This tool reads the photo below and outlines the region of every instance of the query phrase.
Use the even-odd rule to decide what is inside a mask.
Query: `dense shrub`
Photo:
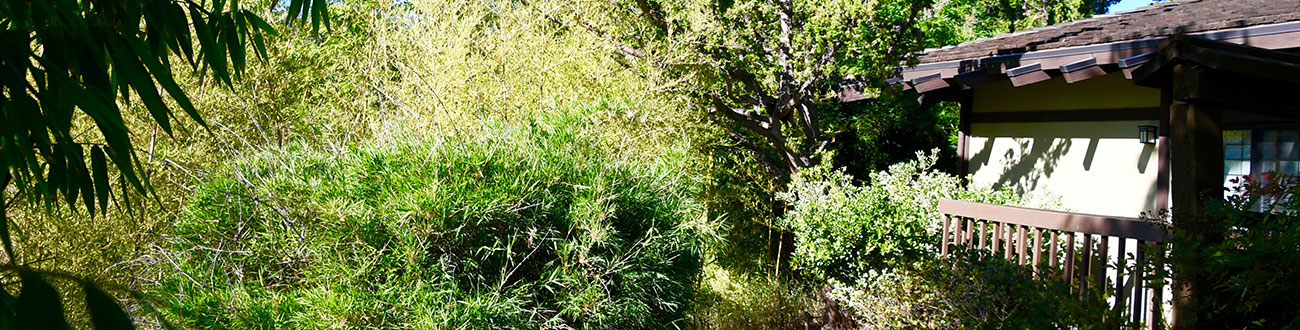
[[[1300,198],[1295,198],[1300,192],[1300,178],[1273,173],[1256,178],[1235,179],[1230,198],[1211,202],[1193,222],[1178,218],[1181,214],[1174,214],[1173,243],[1166,264],[1171,266],[1174,281],[1196,287],[1189,302],[1190,312],[1180,320],[1181,324],[1201,328],[1233,328],[1300,329],[1300,279]]]
[[[1051,275],[1035,277],[1030,269],[981,250],[959,250],[954,258],[929,258],[881,272],[874,272],[858,279],[856,283],[832,282],[831,298],[842,302],[854,315],[859,328],[870,329],[1116,329],[1129,325],[1121,323],[1128,318],[1118,316],[1102,298],[1101,292],[1092,291],[1081,300],[1064,282]]]
[[[670,150],[666,156],[630,159],[609,154],[607,147],[582,131],[593,111],[573,111],[541,116],[522,125],[496,125],[497,135],[369,144],[332,155],[300,145],[235,161],[196,189],[176,227],[171,251],[164,256],[175,261],[176,272],[154,287],[159,297],[170,297],[170,315],[199,328],[621,328],[662,328],[682,325],[700,269],[696,221],[699,209],[692,199],[698,184],[685,175],[685,150]]]
[[[996,191],[980,188],[962,188],[958,177],[932,169],[938,159],[936,152],[926,153],[917,152],[917,160],[891,165],[888,170],[872,173],[868,184],[858,185],[841,170],[822,165],[795,174],[788,191],[779,195],[793,207],[779,222],[795,236],[795,250],[791,259],[792,267],[815,279],[836,278],[849,281],[866,272],[916,260],[937,253],[939,224],[938,203],[939,199],[958,199],[1001,204],[1020,203],[1019,197],[1007,190]]]

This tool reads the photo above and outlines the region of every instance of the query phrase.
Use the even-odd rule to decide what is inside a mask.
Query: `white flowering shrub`
[[[1020,204],[1021,199],[1009,190],[994,190],[986,188],[963,188],[959,177],[932,169],[937,160],[937,149],[929,152],[917,152],[917,159],[890,166],[887,170],[870,174],[870,182],[858,184],[841,169],[836,169],[824,164],[797,173],[786,191],[777,196],[793,207],[778,223],[794,234],[795,246],[790,265],[814,279],[851,279],[869,270],[886,268],[899,262],[906,262],[937,253],[940,226],[938,208],[939,199],[956,199],[999,204]]]

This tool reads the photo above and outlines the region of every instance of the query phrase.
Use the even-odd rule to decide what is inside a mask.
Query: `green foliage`
[[[660,328],[681,325],[692,300],[693,284],[700,269],[698,207],[692,199],[699,184],[683,173],[686,149],[649,159],[629,160],[610,153],[609,143],[591,138],[592,121],[612,114],[607,106],[597,104],[586,109],[558,111],[523,123],[490,125],[497,135],[451,136],[430,140],[412,139],[389,143],[370,143],[334,155],[300,146],[262,153],[236,162],[197,188],[176,227],[170,254],[182,271],[164,279],[154,292],[171,298],[169,312],[194,327],[359,328]]]
[[[937,253],[939,224],[938,201],[942,199],[957,199],[1000,204],[1015,204],[1021,201],[1008,190],[995,191],[977,188],[961,188],[958,177],[931,169],[937,160],[936,150],[929,153],[917,152],[917,160],[891,165],[887,171],[872,173],[870,185],[858,185],[843,171],[820,165],[798,173],[787,190],[778,196],[792,205],[792,209],[780,220],[780,225],[794,233],[796,249],[791,261],[792,266],[813,278],[821,280],[830,279],[850,280],[867,272],[917,260]]]
[[[613,39],[623,57],[649,73],[648,78],[666,86],[667,90],[685,96],[710,113],[733,134],[728,135],[731,144],[751,154],[756,164],[784,183],[794,171],[820,163],[820,153],[834,136],[826,131],[826,112],[835,109],[834,87],[854,76],[873,85],[888,75],[904,53],[919,49],[920,32],[915,26],[921,12],[932,5],[932,1],[891,0],[862,2],[848,1],[730,1],[721,3],[709,1],[665,2],[643,0],[625,4],[596,2],[589,5],[603,10],[596,23],[577,22],[598,34]]]
[[[1174,281],[1188,286],[1195,291],[1189,302],[1192,314],[1184,321],[1199,328],[1250,328],[1293,329],[1300,328],[1300,302],[1295,299],[1300,288],[1300,238],[1300,198],[1295,197],[1300,191],[1300,178],[1272,173],[1253,179],[1246,177],[1232,188],[1233,195],[1226,201],[1211,202],[1194,221],[1188,221],[1174,214],[1172,247],[1165,261],[1171,268]],[[1269,213],[1251,211],[1259,205]]]

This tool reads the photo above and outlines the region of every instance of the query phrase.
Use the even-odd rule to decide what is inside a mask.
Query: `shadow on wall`
[[[1115,128],[1104,128],[1090,131],[1091,136],[1070,136],[1071,134],[1039,134],[1016,136],[996,136],[984,138],[983,147],[975,148],[970,163],[970,172],[975,173],[988,166],[993,157],[1001,157],[998,162],[1001,166],[998,180],[993,184],[993,188],[1009,187],[1018,193],[1023,194],[1042,188],[1041,183],[1063,167],[1069,165],[1061,162],[1069,152],[1083,152],[1082,161],[1078,169],[1085,173],[1092,172],[1098,146],[1102,139],[1117,138],[1132,138],[1125,126]],[[1139,173],[1146,173],[1155,155],[1155,147],[1151,145],[1144,145],[1135,163],[1135,170]],[[1009,148],[995,148],[994,143],[998,140],[1012,139],[1016,146]],[[1073,148],[1086,148],[1081,151]],[[1080,143],[1087,144],[1080,147]]]
[[[1027,138],[1016,138],[1018,149],[1007,149],[1002,156],[1002,176],[994,186],[998,188],[1010,187],[1020,195],[1038,189],[1040,181],[1051,176],[1059,165],[1060,160],[1069,150],[1073,144],[1072,139],[1066,138],[1039,139]]]

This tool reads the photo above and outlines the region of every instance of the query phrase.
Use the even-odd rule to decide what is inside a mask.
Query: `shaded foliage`
[[[1300,302],[1294,298],[1300,287],[1300,232],[1300,198],[1295,197],[1300,191],[1300,178],[1271,173],[1255,178],[1247,177],[1235,179],[1229,199],[1212,199],[1196,218],[1174,216],[1172,248],[1164,258],[1174,281],[1194,291],[1187,303],[1189,314],[1179,321],[1198,328],[1258,328],[1292,329],[1300,327]],[[1256,207],[1261,207],[1266,213],[1256,212]]]

